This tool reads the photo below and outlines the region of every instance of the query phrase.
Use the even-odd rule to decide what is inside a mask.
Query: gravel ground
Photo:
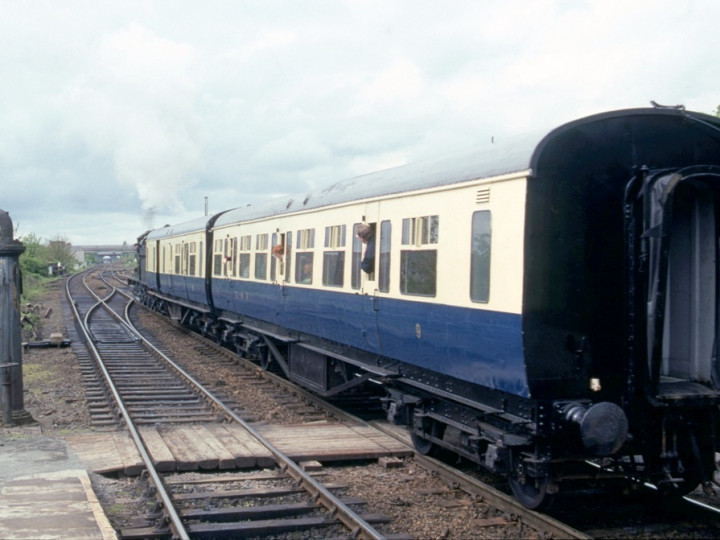
[[[26,410],[39,426],[44,435],[63,435],[89,429],[90,419],[84,395],[83,380],[74,354],[70,347],[50,347],[48,348],[26,348],[23,352],[23,370],[24,404]],[[27,333],[23,337],[23,341],[39,341],[49,338],[52,333],[60,333],[67,338],[62,300],[64,293],[64,281],[53,282],[41,301],[33,306],[35,312],[40,315],[40,325],[36,326],[34,334]]]
[[[382,514],[392,519],[392,524],[380,526],[387,532],[403,532],[419,539],[452,538],[535,538],[538,534],[513,523],[513,516],[496,516],[497,512],[481,502],[472,500],[465,494],[451,488],[407,458],[400,469],[386,469],[377,463],[354,463],[323,468],[323,482],[347,484],[343,495],[362,498],[368,502],[361,511]],[[23,357],[24,404],[32,429],[39,429],[44,436],[60,441],[69,435],[92,431],[84,394],[83,380],[71,348],[25,348]],[[238,365],[226,360],[211,360],[216,355],[200,352],[196,342],[189,337],[164,332],[165,324],[146,314],[139,317],[156,335],[165,334],[164,345],[196,378],[216,389],[224,392],[257,420],[268,423],[300,423],[304,417],[288,408],[273,392],[254,387],[251,380],[238,378]],[[94,488],[112,524],[117,530],[137,523],[137,518],[149,510],[148,502],[141,501],[145,484],[137,478],[106,476],[90,473]],[[63,309],[64,283],[60,280],[50,287],[41,302],[27,308],[40,316],[40,324],[23,339],[31,341],[46,339],[55,331],[67,336]],[[287,540],[303,537],[290,534],[275,538]],[[505,526],[491,524],[497,520],[510,522]],[[184,473],[189,478],[200,477],[195,473]],[[715,505],[718,498],[712,497],[707,502]]]
[[[534,538],[537,533],[524,530],[512,523],[512,516],[505,516],[511,523],[505,526],[490,525],[491,518],[500,519],[488,506],[446,486],[442,481],[407,459],[401,469],[386,469],[378,464],[352,463],[337,467],[325,467],[323,481],[347,484],[346,496],[356,496],[368,501],[362,511],[382,514],[394,520],[386,531],[409,534],[418,539],[451,538]],[[59,438],[92,430],[84,396],[83,381],[71,348],[32,348],[25,350],[23,360],[25,408],[44,435]],[[237,367],[231,362],[218,362],[206,367],[203,372],[195,374],[197,378],[221,388],[242,406],[265,422],[294,423],[303,419],[287,409],[274,396],[247,384],[234,383]],[[148,510],[148,503],[138,502],[145,487],[137,478],[111,477],[91,474],[94,488],[112,524],[117,530],[130,525]],[[50,309],[49,315],[42,318],[33,340],[45,339],[53,332],[60,332],[66,336],[62,299],[64,290],[62,282],[56,282],[48,291],[35,311],[44,315]],[[197,356],[197,351],[181,335],[165,344],[174,353]],[[161,331],[157,323],[150,322],[156,332]],[[295,538],[290,534],[281,538]]]

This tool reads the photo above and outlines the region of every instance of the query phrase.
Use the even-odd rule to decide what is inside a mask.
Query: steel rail
[[[459,486],[464,490],[471,493],[481,493],[484,500],[505,511],[519,516],[523,523],[538,530],[548,533],[551,538],[563,538],[583,540],[590,540],[590,536],[545,514],[527,509],[515,499],[496,489],[462,472],[457,469],[429,456],[422,455],[414,451],[414,460],[425,469],[435,472],[448,481]],[[276,384],[291,388],[305,399],[314,402],[320,403],[336,417],[376,429],[413,449],[412,443],[408,442],[405,437],[400,436],[395,430],[376,421],[366,421],[338,408],[308,391],[271,372],[264,371],[263,375]],[[240,360],[250,366],[255,366],[249,361],[240,357]]]
[[[102,360],[100,353],[94,344],[87,325],[88,317],[82,320],[70,290],[70,281],[78,275],[69,277],[66,283],[66,293],[73,312],[85,337],[88,347],[95,358],[97,366],[101,370],[107,386],[112,395],[125,422],[126,428],[129,432],[140,454],[151,481],[155,487],[156,495],[160,500],[170,528],[176,537],[182,540],[189,540],[190,537],[180,517],[175,508],[172,500],[164,485],[160,476],[155,468],[142,436],[136,428],[129,413]],[[83,276],[83,283],[97,300],[99,304],[105,304],[87,285]]]
[[[298,465],[228,407],[181,367],[156,348],[144,337],[140,336],[143,341],[155,351],[184,378],[199,389],[203,395],[225,413],[228,417],[241,426],[268,450],[278,462],[280,468],[322,504],[327,510],[344,524],[356,536],[363,538],[380,539],[385,537],[321,484],[304,471]],[[126,306],[126,317],[129,322],[129,310],[134,300],[130,296],[120,290],[120,294],[127,296],[131,300]]]
[[[587,534],[544,513],[528,510],[515,499],[496,489],[464,473],[433,458],[416,454],[415,459],[422,467],[436,472],[465,491],[476,493],[481,490],[483,499],[496,506],[519,517],[522,522],[531,527],[543,531],[552,538],[565,538],[588,539],[592,537]],[[290,388],[306,400],[320,404],[335,417],[352,421],[377,429],[412,448],[412,444],[398,434],[391,428],[374,421],[368,422],[358,418],[342,410],[313,394],[268,371],[263,371],[263,376],[277,384]],[[256,364],[209,340],[198,338],[214,349],[249,367],[257,368]],[[720,514],[719,509],[686,496],[682,498],[690,504],[713,513]],[[174,327],[194,335],[179,324],[148,310],[148,312]],[[645,484],[646,488],[657,489],[657,487],[650,484]]]
[[[461,487],[468,492],[475,493],[480,492],[485,500],[506,512],[519,516],[526,525],[545,532],[552,538],[562,538],[588,540],[588,535],[545,514],[527,509],[517,500],[490,486],[437,459],[419,454],[415,450],[414,459],[419,465],[440,475],[448,481]],[[413,445],[395,430],[376,421],[366,421],[339,408],[309,391],[269,371],[263,371],[263,377],[282,387],[290,389],[307,401],[321,406],[336,418],[376,429],[413,449]],[[219,345],[204,338],[198,338],[204,340],[208,346],[221,353],[231,356],[236,361],[250,368],[258,368],[252,361],[236,355]],[[174,322],[169,322],[172,326],[187,332],[185,328]],[[147,311],[165,322],[169,321],[154,312]]]
[[[703,510],[716,514],[720,514],[720,509],[716,507],[707,504],[701,501],[692,498],[688,496],[684,496],[683,498],[686,502]]]
[[[130,319],[129,312],[134,300],[130,294],[116,289],[119,294],[128,298],[129,302],[125,306],[124,323],[132,327],[137,336],[179,374],[198,389],[203,396],[221,410],[231,419],[242,427],[272,454],[281,469],[303,488],[335,517],[351,530],[353,535],[360,538],[381,539],[385,536],[377,530],[326,488],[307,473],[292,460],[227,406],[180,366],[158,349],[135,328]],[[111,310],[114,316],[121,319],[119,315]]]

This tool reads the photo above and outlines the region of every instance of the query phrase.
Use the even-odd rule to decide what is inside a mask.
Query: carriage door
[[[159,239],[153,242],[151,250],[151,257],[148,253],[148,269],[155,273],[155,287],[157,291],[161,291],[161,282],[160,278],[161,274],[161,259],[162,253]]]
[[[352,288],[368,295],[376,295],[378,291],[377,279],[378,275],[377,261],[378,257],[377,254],[379,246],[379,226],[377,222],[379,209],[377,202],[366,205],[360,222],[353,223],[352,238],[352,259],[351,270],[352,274],[351,279]],[[365,244],[358,236],[358,230],[361,225],[366,225],[370,227],[372,231],[372,239]],[[368,249],[371,250],[372,268],[368,271],[367,264],[363,265],[363,261],[367,261]],[[361,268],[365,265],[365,271]]]
[[[271,251],[272,255],[270,263],[270,279],[273,283],[280,284],[287,283],[290,279],[292,248],[292,232],[283,233],[277,232],[272,234],[272,247]]]
[[[651,352],[651,372],[658,378],[660,395],[671,391],[674,385],[683,381],[693,381],[712,386],[713,361],[717,322],[717,251],[718,247],[717,212],[720,175],[698,173],[696,168],[668,175],[657,179],[653,187],[651,224],[658,232],[651,243],[648,308],[648,341]],[[656,348],[661,342],[661,351],[652,350],[653,336],[658,332],[662,332],[662,339],[656,341]],[[665,289],[665,304],[663,310],[657,291]],[[667,260],[663,260],[663,242],[667,248]]]
[[[669,266],[665,328],[663,339],[663,358],[661,375],[696,380],[707,383],[711,382],[711,359],[713,351],[716,305],[716,228],[714,207],[716,203],[713,191],[703,182],[686,182],[678,185],[673,214],[673,226],[670,241]]]

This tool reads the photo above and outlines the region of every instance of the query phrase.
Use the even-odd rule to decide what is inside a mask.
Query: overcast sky
[[[133,243],[144,230],[203,216],[207,196],[211,213],[329,184],[343,178],[465,149],[494,137],[525,133],[609,109],[648,106],[650,100],[712,114],[720,103],[720,3],[716,0],[206,0],[202,1],[0,0],[0,208],[9,212],[20,236],[33,233],[47,240],[62,237],[77,245]]]

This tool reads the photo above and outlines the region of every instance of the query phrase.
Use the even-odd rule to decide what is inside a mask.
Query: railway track
[[[431,506],[435,504],[451,508],[474,506],[478,507],[477,531],[473,538],[496,537],[590,538],[581,532],[547,515],[527,510],[512,497],[443,462],[415,454],[414,462],[430,473],[442,479],[447,489],[429,490],[426,495],[435,497],[424,504]],[[335,405],[276,374],[268,371],[260,371],[254,363],[239,357],[234,353],[155,314],[143,310],[145,316],[160,321],[161,326],[170,325],[193,341],[201,343],[206,357],[211,358],[216,362],[231,363],[236,377],[246,380],[252,379],[252,385],[257,386],[261,381],[279,389],[284,396],[294,396],[293,403],[297,407],[301,402],[312,411],[320,411],[323,416],[330,416],[341,421],[373,427],[412,447],[407,431],[403,428],[396,428],[376,418],[367,422],[357,417],[358,406],[351,400],[339,400]],[[449,533],[438,526],[434,535],[445,536]],[[452,494],[452,503],[442,499],[446,494]],[[427,510],[415,508],[415,512],[422,515]]]
[[[159,351],[150,346],[123,318],[128,299],[115,288],[96,285],[95,295],[82,293],[90,286],[86,277],[71,278],[68,282],[68,293],[74,300],[75,309],[82,320],[82,327],[102,360],[102,365],[121,397],[125,407],[136,425],[153,425],[157,423],[185,423],[218,421],[218,415],[203,397],[165,363]],[[93,418],[98,424],[105,423],[113,424],[118,415],[117,402],[112,400],[106,384],[95,391],[96,397],[103,397],[90,410]],[[98,292],[109,291],[106,297],[101,297]]]
[[[632,494],[611,496],[596,494],[560,499],[548,510],[548,514],[584,532],[590,537],[597,539],[634,538],[717,538],[720,533],[720,510],[717,498],[710,505],[700,501],[700,491],[681,498],[669,499],[660,497],[651,489],[644,487]]]
[[[233,471],[213,475],[192,473],[162,477],[170,498],[182,505],[177,511],[178,519],[188,524],[187,532],[191,537],[272,534],[277,536],[298,534],[296,528],[313,527],[313,537],[324,535],[335,537],[351,536],[360,533],[341,530],[315,502],[296,491],[297,480],[281,466],[270,472],[254,470],[240,473]],[[713,522],[706,514],[683,527],[676,514],[663,524],[659,518],[635,519],[626,514],[628,521],[580,519],[573,511],[542,514],[528,511],[506,494],[493,489],[470,475],[436,461],[416,455],[412,464],[431,470],[433,475],[442,478],[446,488],[426,491],[422,505],[400,500],[396,504],[409,507],[407,512],[430,515],[439,507],[462,513],[468,508],[475,508],[473,537],[610,538],[625,537],[631,529],[636,536],[652,537],[651,531],[676,531],[668,536],[682,535],[700,538],[714,537],[711,533],[699,533],[705,523]],[[191,344],[184,340],[178,347],[195,350],[203,359],[203,363],[224,364],[230,368],[232,375],[219,375],[224,385],[231,376],[243,387],[248,386],[274,394],[285,408],[297,410],[304,421],[321,420],[330,416],[345,421],[358,422],[357,418],[276,376],[199,337],[185,333]],[[329,492],[335,492],[342,503],[358,509],[363,508],[364,498],[353,492],[352,481],[349,486],[344,474],[325,467],[321,472],[311,473]],[[159,515],[155,512],[139,518],[133,526],[122,530],[122,537],[135,538],[151,535],[172,535],[172,529],[156,526]],[[107,297],[111,287],[125,286],[121,279],[106,273],[104,281],[96,286]],[[383,531],[384,516],[368,513],[362,515],[367,522]],[[396,430],[380,422],[370,422],[374,426],[402,438],[403,430]],[[164,325],[168,322],[140,309],[141,318],[150,317]],[[453,536],[438,525],[431,536]],[[164,343],[158,348],[169,349],[173,344]],[[247,414],[243,407],[234,407],[241,414]],[[407,470],[403,481],[409,482]],[[378,473],[368,471],[367,477]],[[393,535],[379,533],[383,538]],[[214,381],[204,381],[206,387]],[[192,372],[194,367],[183,366]]]
[[[78,324],[80,336],[84,338],[101,374],[106,393],[112,396],[117,411],[142,457],[147,477],[157,501],[157,513],[148,516],[153,522],[152,526],[123,531],[123,537],[130,538],[156,537],[181,538],[232,536],[252,534],[247,532],[251,525],[235,520],[227,524],[227,512],[222,512],[224,501],[237,499],[239,495],[234,489],[217,489],[218,483],[213,481],[214,490],[205,497],[213,500],[212,508],[201,515],[191,512],[186,503],[189,498],[167,487],[172,482],[156,470],[150,450],[140,432],[137,420],[147,421],[147,407],[152,409],[153,422],[177,420],[183,415],[192,416],[193,421],[202,421],[211,411],[197,406],[197,393],[201,395],[224,415],[240,425],[272,454],[279,476],[293,485],[292,496],[304,498],[304,511],[320,512],[321,516],[296,520],[290,525],[291,518],[282,518],[285,527],[307,530],[310,535],[315,527],[340,526],[345,528],[347,537],[382,538],[389,536],[380,533],[343,500],[282,453],[231,409],[202,387],[134,329],[127,314],[131,300],[106,280],[90,284],[91,271],[68,278],[67,294]],[[170,369],[158,366],[157,358],[161,358],[177,373],[173,376]],[[169,409],[179,405],[184,408],[179,415],[169,414]],[[158,388],[173,385],[172,397]],[[254,525],[266,531],[271,524],[261,522]],[[137,394],[142,394],[142,405],[132,400]],[[285,516],[285,503],[275,510]],[[260,492],[254,492],[254,498],[262,499]],[[185,407],[188,401],[194,401],[190,408]],[[181,394],[192,398],[178,399]]]
[[[629,497],[595,498],[597,494],[589,494],[585,497],[561,499],[548,513],[544,514],[528,511],[513,499],[503,482],[499,483],[503,489],[493,489],[487,483],[487,475],[475,474],[474,466],[466,473],[453,466],[449,466],[439,461],[416,455],[413,460],[444,479],[447,485],[468,495],[470,499],[486,501],[496,509],[495,514],[505,517],[493,518],[503,522],[520,523],[525,524],[529,530],[541,531],[540,536],[555,538],[624,538],[630,535],[655,538],[661,530],[666,536],[675,537],[715,538],[718,534],[718,510],[713,506],[698,505],[693,496],[688,497],[681,504],[682,511],[657,512],[658,504],[652,500]],[[305,401],[325,410],[335,418],[359,421],[355,416],[329,404],[315,395],[272,373],[266,372],[259,373],[255,365],[214,344],[203,341],[207,349],[218,355],[226,355],[226,362],[231,361],[238,366],[238,374],[243,365],[256,377],[262,377],[299,396]],[[369,423],[384,432],[410,443],[403,428],[396,428],[383,421],[376,420]],[[173,324],[186,335],[187,330]],[[203,339],[193,334],[189,334],[194,339]],[[598,508],[598,501],[602,501],[602,508]],[[166,325],[167,319],[159,318]],[[496,477],[491,483],[498,484]]]

